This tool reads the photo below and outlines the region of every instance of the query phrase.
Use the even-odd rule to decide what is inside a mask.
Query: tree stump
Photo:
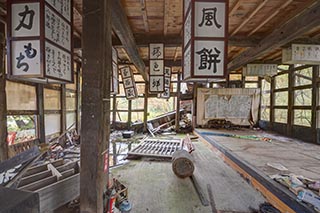
[[[172,159],[172,169],[175,174],[176,175],[180,178],[184,178],[189,177],[193,174],[194,170],[194,162],[193,164],[194,159],[193,159],[192,155],[185,150],[178,150],[173,154]]]

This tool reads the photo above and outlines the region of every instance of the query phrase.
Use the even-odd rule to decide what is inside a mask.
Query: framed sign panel
[[[149,92],[152,93],[159,93],[157,94],[164,92],[164,71],[165,73],[164,64],[164,44],[162,43],[150,43],[149,46]]]
[[[8,66],[9,76],[15,78],[22,78],[27,81],[37,81],[41,83],[72,83],[74,78],[73,61],[73,41],[72,37],[73,33],[73,19],[72,0],[64,0],[58,1],[48,0],[44,1],[38,0],[29,1],[9,0],[7,2],[8,13],[7,17],[8,55]]]
[[[130,100],[137,98],[138,98],[138,95],[135,82],[134,79],[134,77],[131,69],[130,66],[126,66],[121,68],[120,69],[120,73],[122,78],[124,90],[126,95],[126,97],[129,101]]]
[[[214,0],[210,1],[202,0],[184,0],[183,50],[183,77],[185,81],[197,81],[202,79],[207,80],[218,78],[225,78],[226,75],[227,61],[228,21],[228,0]]]

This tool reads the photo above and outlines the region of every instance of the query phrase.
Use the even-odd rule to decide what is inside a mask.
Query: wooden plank
[[[81,161],[80,208],[80,212],[95,212],[99,213],[103,212],[104,207],[103,194],[106,188],[108,181],[108,171],[104,171],[104,163],[105,155],[102,153],[109,148],[110,124],[110,79],[112,71],[112,49],[111,38],[112,34],[111,15],[111,11],[118,10],[110,4],[111,2],[120,3],[116,0],[83,0],[83,26],[84,30],[82,39],[83,43],[83,72],[83,77],[81,135]],[[78,193],[78,189],[69,188],[69,186],[65,186],[62,198],[58,197],[54,198],[60,200],[68,193],[65,189]],[[72,196],[67,197],[72,199]]]
[[[318,20],[320,19],[320,3],[318,0],[317,2],[298,15],[282,26],[276,29],[262,40],[257,47],[249,48],[243,52],[237,57],[231,61],[228,65],[228,70],[231,71],[236,69],[254,60],[258,57],[262,55],[266,52],[279,47],[302,35],[307,32],[313,28],[318,26],[319,24]]]
[[[43,164],[45,165],[32,166],[34,167],[29,168],[23,177],[25,177],[36,174],[37,173],[42,172],[47,170],[47,164]],[[59,159],[50,163],[56,167],[61,166],[63,163],[63,159]]]
[[[48,212],[52,211],[61,206],[77,198],[80,194],[80,176],[81,175],[77,174],[62,180],[58,182],[48,186],[40,189],[36,191],[39,195],[40,203],[40,212]]]
[[[8,159],[8,153],[7,132],[7,114],[6,93],[5,88],[6,86],[6,75],[4,65],[4,61],[5,53],[4,55],[5,42],[5,38],[3,33],[0,33],[0,162],[4,161],[4,160]],[[4,31],[3,26],[3,24],[1,24],[2,28],[2,32]]]
[[[69,177],[75,174],[75,170],[74,169],[71,169],[67,170],[61,173],[62,176],[61,176],[60,180],[65,179],[68,177]]]
[[[231,36],[235,35],[245,24],[249,22],[252,17],[265,5],[269,0],[265,0],[261,1],[259,5],[246,17],[245,18],[238,27],[234,30],[232,32],[230,35]]]
[[[45,122],[44,113],[45,115],[44,108],[44,86],[41,84],[37,84],[36,89],[37,100],[38,118],[38,127],[39,125],[38,131],[38,135],[40,143],[45,143]]]
[[[317,112],[317,107],[319,104],[319,89],[317,84],[317,80],[319,76],[319,65],[315,66],[313,66],[312,86],[312,116],[311,120],[312,124],[311,126],[313,134],[313,141],[314,143],[318,143],[317,140],[317,124],[319,117],[319,116]]]
[[[35,182],[48,177],[52,176],[52,172],[48,170],[41,172],[36,174],[25,177],[21,179],[18,187],[22,187],[26,185],[31,184],[33,182]]]
[[[139,54],[138,48],[137,48],[134,37],[127,19],[126,14],[121,5],[121,1],[115,0],[110,0],[112,9],[110,12],[111,12],[112,20],[112,26],[114,31],[117,35],[125,48],[131,60],[135,65],[139,72],[141,74],[145,81],[148,81],[147,73],[145,69],[145,65],[142,60]]]
[[[61,173],[65,172],[66,171],[71,169],[75,169],[76,167],[76,165],[78,161],[72,161],[74,162],[70,162],[66,164],[62,165],[58,167],[55,168]]]
[[[60,133],[64,132],[65,131],[67,127],[66,126],[66,85],[64,84],[62,85],[61,86],[61,92],[60,90],[61,96],[61,121],[60,119],[61,124],[60,129]]]
[[[150,31],[149,28],[148,19],[146,5],[146,1],[144,0],[140,0],[141,5],[141,9],[143,20],[143,21],[145,32],[149,32]]]
[[[50,170],[52,173],[52,175],[56,176],[58,181],[59,181],[62,176],[61,174],[53,165],[49,163],[47,166],[49,171]]]
[[[49,185],[53,183],[57,182],[57,177],[55,176],[51,176],[43,179],[29,184],[21,187],[19,187],[19,189],[24,190],[31,191],[35,191],[39,189]]]

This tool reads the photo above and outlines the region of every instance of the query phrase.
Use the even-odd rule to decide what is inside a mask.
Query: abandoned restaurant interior
[[[247,213],[251,212],[272,213],[305,213],[320,212],[320,40],[320,0],[314,0],[0,0],[0,213],[70,212],[97,213],[129,212],[138,213]]]

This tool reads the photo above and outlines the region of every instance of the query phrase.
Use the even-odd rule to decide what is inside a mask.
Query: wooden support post
[[[149,90],[149,82],[145,82],[145,87],[144,102],[144,132],[145,132],[149,131],[147,130],[147,126],[148,110],[148,100],[149,92],[148,94]]]
[[[289,66],[288,79],[288,103],[287,120],[287,136],[292,136],[293,125],[294,119],[294,89],[293,91],[294,85],[294,66],[292,65]]]
[[[0,36],[0,162],[5,160],[8,159],[8,154],[7,133],[7,115],[6,94],[6,89],[5,91],[6,83],[6,75],[4,65],[4,61],[5,53],[4,55],[5,38],[3,33],[1,33]]]
[[[108,155],[110,131],[110,79],[112,71],[111,16],[111,0],[83,0],[83,29],[85,29],[83,32],[83,75],[82,98],[81,159],[80,188],[80,211],[84,213],[91,212],[100,213],[104,212],[104,208],[103,195],[105,192],[108,181],[108,169],[104,172],[105,158],[108,159]]]
[[[116,125],[116,110],[117,106],[116,101],[116,95],[113,95],[113,106],[112,110],[113,108],[112,115],[112,126],[115,131]]]
[[[272,77],[270,87],[271,85],[270,92],[270,124],[272,129],[273,129],[274,123],[274,111],[275,95],[275,77]]]
[[[60,95],[61,99],[61,126],[60,130],[62,134],[67,128],[66,125],[66,86],[67,85],[63,84],[61,86],[61,97]]]
[[[179,70],[178,74],[177,89],[177,96],[176,109],[175,126],[175,130],[178,131],[180,127],[179,123],[180,121],[180,103],[181,91],[180,93],[181,87],[181,73]]]
[[[197,109],[197,90],[199,86],[197,82],[194,82],[193,89],[193,104],[192,119],[192,125],[193,129],[196,128],[196,119],[197,113],[196,115]]]
[[[312,122],[311,129],[312,127],[313,141],[314,143],[318,143],[317,138],[317,126],[318,116],[317,107],[319,103],[319,91],[317,83],[317,79],[319,78],[319,65],[315,66],[313,66],[312,87],[312,116],[311,120]]]
[[[132,122],[132,100],[128,100],[128,118],[127,125],[127,129],[130,130]]]
[[[77,74],[76,85],[76,91],[77,89],[76,98],[76,128],[78,132],[79,134],[81,130],[81,119],[80,115],[81,107],[81,87],[80,83],[81,75],[81,67],[80,63],[76,63],[76,70]]]
[[[37,84],[36,88],[37,96],[37,100],[38,118],[38,136],[40,143],[45,143],[46,138],[45,137],[45,123],[44,106],[44,88],[42,84]]]

